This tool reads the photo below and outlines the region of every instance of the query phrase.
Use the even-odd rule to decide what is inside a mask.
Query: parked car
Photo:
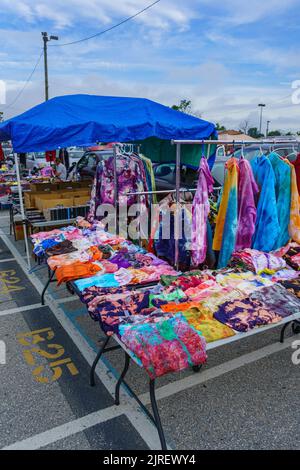
[[[72,147],[67,149],[69,156],[69,162],[70,166],[74,163],[76,163],[83,157],[86,152],[84,148],[82,147]]]
[[[154,164],[153,168],[156,185],[156,189],[159,191],[170,190],[174,190],[176,186],[176,167],[175,163],[162,163],[160,164]],[[180,170],[181,178],[181,187],[191,188],[195,188],[197,184],[198,176],[197,170],[189,168],[185,165],[181,165],[181,172]]]
[[[96,168],[101,159],[105,159],[113,156],[113,150],[109,150],[105,151],[96,151],[86,152],[78,161],[73,163],[70,167],[68,175],[69,179],[74,175],[76,175],[82,179],[93,179],[96,171]]]
[[[300,150],[300,144],[279,144],[261,144],[263,145],[252,144],[244,147],[243,152],[245,158],[249,161],[253,159],[258,155],[262,153],[266,155],[273,149],[282,157],[286,158],[290,161],[294,161],[297,157]],[[242,149],[240,148],[236,150],[231,154],[227,155],[225,146],[222,145],[217,148],[216,159],[214,166],[212,170],[212,175],[217,185],[222,186],[224,182],[225,170],[225,164],[228,159],[232,156],[240,158],[242,154]]]
[[[41,168],[46,165],[46,163],[45,152],[30,152],[26,154],[26,170],[31,171],[31,172],[40,168]],[[9,166],[13,167],[15,163],[14,154],[12,153],[6,157],[6,161]]]

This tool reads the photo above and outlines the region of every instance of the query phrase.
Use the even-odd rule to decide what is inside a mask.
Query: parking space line
[[[292,343],[300,338],[300,335],[295,335],[289,338],[282,344],[277,342],[262,348],[238,357],[232,360],[226,362],[219,365],[203,371],[198,374],[194,374],[182,379],[157,388],[156,393],[157,400],[161,400],[213,379],[235,370],[246,365],[250,364],[265,358],[271,355],[282,351],[291,347]],[[146,393],[138,396],[145,405],[150,404],[149,395]]]
[[[15,261],[17,260],[14,258],[8,258],[6,259],[1,259],[0,262],[1,263]]]
[[[91,366],[95,358],[95,352],[64,312],[55,299],[47,293],[45,299],[49,308],[77,347],[89,365]],[[129,407],[132,423],[139,423],[137,431],[150,449],[157,450],[161,448],[157,431],[155,427],[141,410],[139,406],[132,400],[125,389],[121,386],[121,400],[123,404]],[[5,234],[0,228],[0,236],[10,250],[20,266],[30,281],[35,287],[40,294],[43,290],[44,286],[38,277],[33,273],[28,276],[28,268],[26,263],[16,248]],[[98,377],[110,394],[114,397],[116,378],[110,368],[106,365],[109,361],[99,361],[96,371]]]
[[[19,313],[21,313],[35,309],[39,309],[47,306],[43,306],[39,303],[37,304],[32,304],[27,306],[19,307],[14,308],[5,310],[4,311],[0,311],[0,316],[4,316]]]
[[[68,437],[114,418],[126,413],[123,406],[111,406],[111,407],[95,412],[89,414],[46,431],[4,447],[2,450],[36,450]]]
[[[79,298],[76,296],[69,297],[71,296],[63,298],[58,298],[56,299],[55,297],[55,300],[58,304],[72,302],[79,301]]]
[[[136,420],[136,414],[132,412],[128,405],[120,405],[119,407],[113,406],[87,415],[28,438],[5,447],[1,450],[23,450],[21,449],[35,450],[85,430],[101,423],[119,416],[125,414],[141,436],[144,430],[139,427],[144,425],[141,420]],[[195,374],[185,379],[177,381],[162,387],[156,389],[157,400],[161,400],[200,384],[235,370],[241,367],[279,352],[291,347],[292,342],[298,339],[300,335],[290,338],[283,344],[274,343],[266,347],[214,367],[205,371],[200,374]],[[138,396],[146,406],[150,402],[148,393]],[[157,443],[153,442],[150,448],[154,448]]]

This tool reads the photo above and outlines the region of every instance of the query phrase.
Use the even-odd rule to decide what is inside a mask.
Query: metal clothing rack
[[[196,189],[184,189],[180,188],[181,182],[180,174],[181,156],[181,149],[182,145],[227,145],[244,147],[246,145],[268,145],[272,146],[280,144],[299,144],[299,140],[286,140],[282,139],[266,140],[234,140],[230,141],[226,140],[213,140],[208,139],[204,140],[172,140],[171,143],[176,146],[176,186],[174,190],[140,192],[128,193],[128,196],[138,196],[138,204],[142,195],[175,194],[175,202],[177,207],[175,215],[175,225],[174,229],[175,247],[175,253],[174,266],[178,271],[179,265],[179,222],[179,209],[178,205],[180,200],[180,193],[185,192],[196,192]],[[125,150],[128,145],[131,145],[131,151],[137,151],[139,154],[140,146],[141,145],[121,143],[123,144],[117,143],[113,145],[114,167],[114,185],[115,189],[114,194],[115,219],[116,234],[119,235],[119,196],[118,189],[117,166],[117,148]],[[138,243],[141,243],[140,238]]]
[[[172,144],[176,146],[176,185],[175,194],[177,209],[175,219],[175,228],[174,232],[175,236],[175,258],[174,263],[177,270],[179,266],[179,225],[180,221],[179,218],[178,207],[180,195],[180,175],[181,153],[181,149],[182,145],[203,145],[207,144],[239,146],[243,147],[246,145],[269,145],[273,146],[277,144],[299,144],[298,140],[285,140],[276,139],[272,140],[254,140],[250,141],[244,140],[234,140],[230,141],[220,140],[172,140]]]

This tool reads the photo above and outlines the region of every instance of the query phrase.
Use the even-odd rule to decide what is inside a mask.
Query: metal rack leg
[[[55,270],[54,269],[51,273],[51,274],[46,283],[41,295],[41,301],[42,305],[45,305],[45,302],[44,297],[48,287],[51,282],[52,281],[55,274]]]
[[[286,323],[283,327],[281,331],[280,338],[280,343],[284,343],[285,333],[285,332],[287,328],[292,322],[287,322],[289,323]]]
[[[155,393],[155,380],[151,379],[150,382],[150,394],[151,404],[155,420],[156,425],[158,432],[162,450],[167,450],[167,448],[164,434],[157,405]]]
[[[130,357],[125,351],[125,362],[123,370],[120,376],[116,385],[115,392],[115,405],[119,405],[120,403],[120,387],[125,377],[129,367],[130,363]]]
[[[108,343],[110,339],[109,335],[105,340],[103,344],[99,350],[95,359],[92,365],[90,372],[90,384],[91,386],[95,386],[95,370],[98,363]]]
[[[292,323],[292,330],[294,334],[299,334],[300,332],[300,321],[296,320]]]

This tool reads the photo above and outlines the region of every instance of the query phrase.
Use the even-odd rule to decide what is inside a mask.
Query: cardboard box
[[[18,241],[20,240],[24,240],[24,232],[23,225],[22,221],[15,221],[14,225],[15,229],[15,234],[17,242]]]
[[[46,208],[64,207],[68,208],[73,206],[73,198],[57,198],[55,199],[49,199],[41,200],[42,208],[41,210],[48,209]]]
[[[25,206],[26,208],[31,207],[35,207],[35,198],[40,195],[44,195],[51,194],[51,191],[46,189],[47,190],[41,191],[32,191],[24,192],[24,198]],[[55,194],[55,191],[52,193]]]
[[[74,197],[74,206],[86,205],[90,200],[90,196],[78,196]]]
[[[38,192],[47,190],[50,191],[57,191],[55,190],[59,189],[59,185],[56,183],[31,183],[30,186],[30,190],[35,192],[38,191]]]
[[[45,201],[52,201],[57,200],[61,197],[59,194],[55,193],[51,193],[47,194],[43,193],[44,194],[39,194],[34,197],[34,206],[41,211],[43,210]]]

